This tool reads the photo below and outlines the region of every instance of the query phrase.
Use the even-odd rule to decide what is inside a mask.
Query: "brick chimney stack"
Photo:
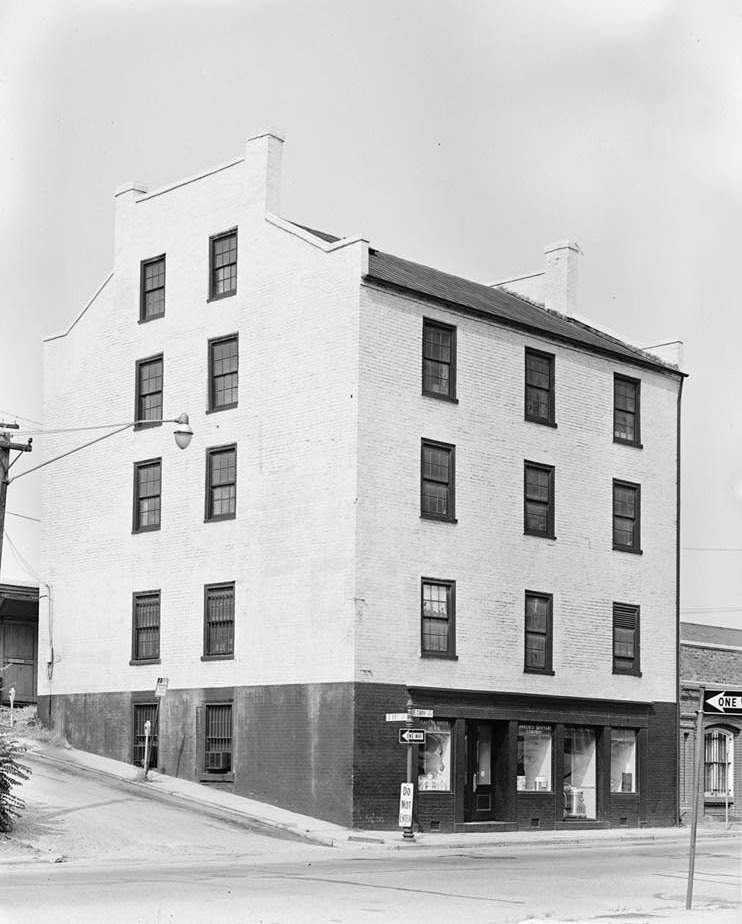
[[[578,244],[569,240],[562,240],[545,247],[545,265],[544,300],[546,307],[566,315],[574,315],[576,304],[578,258],[582,253]]]

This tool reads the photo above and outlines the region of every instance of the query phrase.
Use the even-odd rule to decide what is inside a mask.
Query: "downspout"
[[[680,575],[681,567],[680,544],[681,538],[680,521],[681,499],[681,402],[684,380],[684,375],[680,376],[677,400],[676,448],[676,641],[675,645],[676,677],[676,752],[675,812],[676,824],[680,824],[680,773],[681,769],[680,758],[680,706],[681,702],[680,663]]]

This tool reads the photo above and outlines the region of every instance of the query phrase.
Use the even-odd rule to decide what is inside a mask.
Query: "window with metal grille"
[[[205,624],[204,655],[208,657],[232,657],[234,650],[234,619],[235,587],[234,583],[210,585],[205,586]]]
[[[639,647],[639,622],[640,610],[639,606],[620,603],[613,603],[613,673],[617,673],[640,675]]]
[[[133,598],[133,642],[132,661],[156,660],[160,658],[160,591],[153,591],[144,593],[134,593]]]
[[[531,535],[555,539],[554,526],[554,467],[525,461],[524,466],[524,533]]]
[[[423,656],[446,657],[455,657],[455,581],[423,579],[421,595],[421,652]]]
[[[552,595],[536,593],[527,591],[525,597],[525,659],[524,668],[525,672],[552,673]]]
[[[640,552],[640,486],[636,484],[614,480],[613,485],[613,549],[634,552]]]
[[[534,422],[550,425],[555,425],[554,365],[555,359],[554,355],[526,348],[525,353],[525,419]]]
[[[210,411],[225,409],[237,406],[238,400],[238,335],[232,336],[209,341],[209,407]]]
[[[166,264],[165,254],[159,257],[141,262],[140,279],[140,321],[147,321],[164,316],[165,310],[165,286]]]
[[[423,439],[421,453],[421,517],[452,521],[455,519],[454,504],[454,462],[455,446]]]
[[[206,520],[212,520],[234,518],[236,513],[236,446],[230,446],[207,449]]]
[[[148,421],[153,423],[162,421],[163,393],[163,357],[161,355],[149,359],[138,361],[136,365],[136,400],[135,417],[138,427],[146,426]]]
[[[133,531],[138,532],[159,529],[161,522],[161,459],[154,459],[134,464],[134,504]]]
[[[205,709],[205,771],[210,772],[229,772],[232,768],[232,704],[208,704]]]
[[[423,375],[422,392],[429,396],[455,399],[456,343],[456,327],[423,319]]]
[[[145,722],[150,721],[150,737],[149,741],[150,749],[148,767],[157,767],[158,761],[158,709],[156,703],[147,703],[145,704],[135,704],[134,709],[133,760],[135,766],[144,766],[145,754]]]
[[[233,294],[237,287],[237,229],[210,238],[210,298],[214,299]]]
[[[723,798],[733,796],[733,734],[729,731],[716,728],[706,732],[704,738],[704,794],[709,797]]]
[[[616,374],[614,378],[614,441],[638,446],[640,442],[640,381]]]

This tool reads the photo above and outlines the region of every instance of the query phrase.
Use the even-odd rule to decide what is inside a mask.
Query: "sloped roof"
[[[732,628],[691,623],[681,622],[680,629],[680,642],[692,642],[738,648],[742,648],[742,630]]]

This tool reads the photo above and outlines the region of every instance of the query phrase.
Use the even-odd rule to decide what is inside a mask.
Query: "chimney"
[[[246,186],[247,199],[250,205],[275,214],[280,212],[281,163],[284,135],[271,129],[251,135],[245,146]]]
[[[125,245],[134,221],[134,208],[137,201],[149,191],[146,185],[137,181],[128,181],[120,186],[114,193],[115,203],[114,238],[115,253],[117,257]]]
[[[568,240],[562,240],[545,247],[544,302],[547,308],[554,310],[566,315],[574,314],[576,307],[576,301],[578,257],[582,252],[578,244]]]

